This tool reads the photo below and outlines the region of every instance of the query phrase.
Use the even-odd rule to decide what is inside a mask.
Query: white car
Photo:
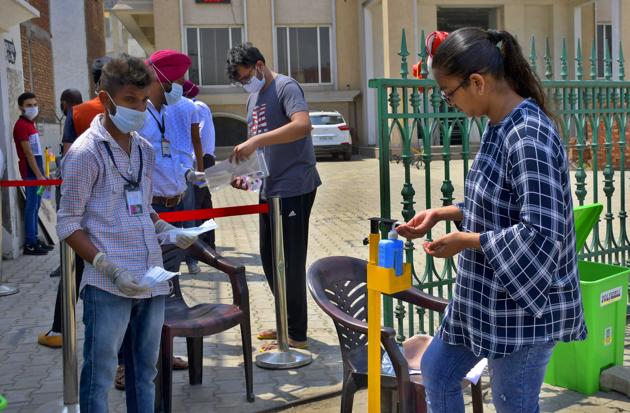
[[[316,155],[330,154],[337,158],[341,155],[346,161],[351,159],[352,151],[352,142],[350,132],[350,128],[340,113],[336,111],[332,112],[314,111],[309,113],[311,122],[313,128],[311,134]]]

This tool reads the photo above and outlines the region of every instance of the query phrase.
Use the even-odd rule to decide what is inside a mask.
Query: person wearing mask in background
[[[63,146],[62,155],[64,155],[76,139],[86,130],[90,127],[91,122],[97,114],[103,113],[104,109],[98,95],[95,98],[75,106],[72,109],[72,115],[67,115],[64,127],[62,142]],[[92,78],[97,89],[101,75],[102,69],[105,64],[113,59],[108,56],[103,56],[94,60],[92,66]]]
[[[151,207],[153,171],[156,156],[150,144],[136,132],[145,122],[148,96],[154,75],[140,59],[123,54],[104,66],[98,95],[106,111],[94,119],[89,129],[78,138],[66,154],[63,167],[62,197],[57,226],[59,240],[65,240],[87,263],[79,293],[84,303],[83,320],[85,327],[84,354],[80,382],[80,410],[87,412],[108,412],[108,393],[116,371],[117,353],[125,337],[125,359],[128,372],[125,385],[127,412],[150,412],[154,411],[156,366],[164,317],[165,296],[169,293],[169,282],[160,282],[152,288],[142,285],[142,277],[152,266],[163,267],[162,257],[156,234],[175,228],[160,218]],[[179,234],[175,244],[181,248],[187,248],[198,238]]]
[[[37,99],[34,93],[26,92],[20,95],[17,101],[21,114],[13,129],[13,136],[19,161],[19,171],[23,180],[45,180],[44,172],[43,155],[39,134],[35,124],[35,120],[39,113]],[[26,200],[24,213],[25,227],[25,243],[23,251],[25,255],[45,255],[54,248],[44,244],[38,239],[38,214],[42,197],[38,193],[38,186],[25,186]]]
[[[62,119],[65,117],[72,116],[71,110],[73,106],[83,103],[82,94],[76,89],[66,89],[61,93],[60,100],[60,109],[62,113]],[[61,274],[61,267],[59,266],[50,273],[50,277],[59,277]],[[57,209],[60,201],[60,193],[58,189],[56,192],[56,201]]]
[[[201,140],[203,154],[204,166],[206,168],[212,167],[215,163],[215,130],[211,110],[203,101],[195,99],[199,92],[199,87],[189,80],[186,80],[183,85],[184,92],[184,96],[192,100],[197,108],[199,119],[199,132]],[[195,209],[209,209],[213,207],[211,195],[207,188],[203,187],[194,186],[195,194]],[[200,238],[212,248],[216,250],[215,239],[215,230],[203,234]],[[201,225],[204,220],[198,220],[195,225]]]
[[[168,145],[172,157],[179,160],[186,170],[204,172],[203,163],[202,148],[199,133],[199,122],[197,109],[193,102],[183,96],[183,90],[184,76],[190,65],[190,59],[187,55],[171,50],[160,50],[153,53],[146,62],[154,71],[158,80],[155,92],[159,92],[158,86],[162,92],[159,96],[167,106],[163,121],[167,124],[164,144],[159,146]],[[181,201],[181,210],[195,210],[195,191],[193,181],[187,181],[183,197]],[[200,269],[197,261],[187,256],[186,261],[189,273],[194,274],[199,273]],[[196,225],[196,221],[187,221],[182,223],[182,227],[192,227]],[[195,159],[202,160],[197,162],[196,169],[194,163]],[[184,68],[184,71],[172,70]],[[151,102],[160,104],[154,101],[153,95]],[[193,173],[190,177],[199,176]],[[160,121],[156,118],[151,121]],[[158,206],[156,210],[162,208]]]
[[[183,202],[188,182],[195,182],[204,179],[203,173],[190,169],[191,164],[182,152],[174,148],[173,136],[178,136],[177,127],[186,127],[186,123],[176,123],[174,118],[169,116],[169,112],[177,102],[179,98],[175,99],[178,93],[173,96],[165,90],[173,91],[177,89],[180,84],[174,82],[183,77],[190,66],[191,60],[187,55],[174,51],[157,51],[145,63],[155,73],[154,80],[149,90],[149,98],[144,125],[138,133],[150,142],[156,155],[156,161],[154,170],[152,206],[157,213],[179,211],[183,210]],[[173,357],[173,369],[179,370],[188,368],[188,363],[180,357]],[[189,122],[187,128],[191,128]]]
[[[241,86],[250,94],[247,103],[248,139],[234,148],[231,158],[235,162],[250,158],[258,149],[264,155],[270,175],[264,179],[260,202],[266,202],[271,197],[280,197],[283,230],[285,235],[284,252],[286,263],[287,306],[289,345],[296,348],[308,347],[307,336],[306,263],[308,244],[309,220],[317,189],[321,182],[317,169],[311,135],[311,124],[307,105],[302,88],[296,80],[274,72],[266,65],[264,55],[250,43],[245,43],[231,49],[228,53],[227,64],[227,75],[232,82]],[[260,251],[265,275],[273,292],[272,243],[272,228],[269,215],[260,215]],[[276,339],[276,330],[267,330],[259,333],[258,339]],[[243,183],[238,179],[232,184],[236,187],[242,187]],[[275,343],[262,349],[274,349]]]
[[[78,136],[79,136],[88,129],[92,120],[99,114],[104,113],[104,108],[98,96],[90,100],[68,108],[68,104],[66,100],[66,116],[62,139],[62,156],[65,155]],[[58,348],[62,347],[62,314],[61,315],[62,304],[61,300],[62,294],[60,281],[58,288],[54,312],[52,327],[47,333],[38,335],[38,344],[52,348]],[[112,60],[110,56],[104,56],[94,60],[92,67],[92,78],[97,88],[98,88],[103,66],[107,63]],[[77,254],[75,264],[75,272],[76,274],[77,292],[81,283],[84,266],[84,260]],[[120,390],[124,389],[124,376],[119,376],[116,381],[116,388]],[[51,273],[51,277],[57,276],[56,272],[60,272],[60,267]],[[120,363],[122,366],[122,352]]]
[[[81,93],[76,89],[69,88],[64,90],[61,94],[60,99],[60,109],[64,116],[72,116],[71,110],[73,107],[82,103],[83,103],[83,99]]]

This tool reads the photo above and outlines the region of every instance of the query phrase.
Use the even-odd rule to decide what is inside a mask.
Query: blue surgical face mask
[[[171,86],[171,91],[169,92],[164,92],[165,97],[168,105],[173,105],[177,103],[181,98],[183,94],[183,86],[177,83],[172,83]]]
[[[242,85],[245,90],[249,93],[255,93],[261,91],[265,84],[265,78],[259,79],[257,76],[257,72],[255,72],[249,80],[248,82]]]
[[[31,121],[37,117],[38,113],[38,106],[31,106],[33,107],[28,107],[24,109],[24,116],[31,120]]]
[[[108,110],[109,117],[119,131],[126,134],[141,129],[144,124],[146,116],[146,111],[139,111],[121,106],[116,104],[109,94],[106,92],[110,100],[116,109],[116,114],[114,115]]]

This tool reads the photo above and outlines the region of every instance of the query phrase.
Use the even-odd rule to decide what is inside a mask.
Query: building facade
[[[17,97],[27,90],[36,94],[40,111],[37,121],[42,147],[48,147],[57,152],[61,139],[63,116],[60,109],[59,98],[63,90],[69,88],[79,89],[85,101],[94,95],[94,85],[91,78],[91,63],[94,58],[105,54],[103,7],[103,0],[67,0],[55,2],[48,0],[3,0],[0,16],[0,36],[4,52],[0,61],[0,148],[4,155],[6,169],[2,179],[21,180],[18,169],[18,160],[13,139],[13,127],[20,114],[17,104]],[[2,219],[3,223],[2,254],[9,259],[20,255],[23,242],[23,199],[18,188],[2,188]],[[47,223],[50,231],[54,222],[54,205],[50,202],[40,212],[40,218]]]
[[[597,52],[597,76],[604,76],[603,51],[606,45],[612,52],[614,77],[618,71],[619,44],[623,42],[625,55],[630,57],[630,29],[621,25],[622,21],[630,21],[630,1],[614,0],[485,0],[472,2],[467,0],[163,0],[118,0],[112,10],[132,33],[139,33],[142,47],[148,52],[158,49],[169,48],[185,51],[194,59],[189,77],[201,86],[200,98],[211,106],[217,126],[217,146],[227,148],[243,140],[246,135],[244,106],[246,97],[242,90],[229,85],[224,73],[225,55],[230,47],[244,40],[250,41],[260,48],[271,68],[281,73],[290,75],[302,82],[311,110],[339,110],[350,124],[355,148],[369,154],[377,143],[375,93],[368,88],[368,80],[377,77],[400,77],[400,50],[402,28],[406,30],[411,63],[416,59],[422,45],[421,32],[429,33],[435,30],[450,31],[466,25],[508,30],[520,39],[525,53],[530,54],[532,34],[536,37],[539,70],[544,71],[545,38],[549,41],[555,67],[554,73],[559,73],[563,39],[567,43],[568,62],[574,62],[578,38],[582,40],[582,48],[587,54],[595,40]],[[585,72],[590,72],[590,64],[587,60]],[[572,75],[574,68],[571,63],[569,69]]]

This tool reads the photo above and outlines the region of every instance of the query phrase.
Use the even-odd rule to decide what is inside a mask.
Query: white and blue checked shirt
[[[587,334],[580,295],[570,181],[565,150],[551,120],[532,99],[526,99],[498,124],[488,126],[483,135],[480,149],[466,179],[464,202],[458,205],[463,213],[461,228],[464,232],[480,233],[481,250],[465,249],[459,254],[458,271],[453,296],[437,334],[447,343],[465,345],[476,355],[491,358],[498,358],[512,353],[527,345],[552,341],[583,340]]]
[[[153,169],[155,162],[155,156],[150,144],[136,133],[132,132],[132,147],[130,157],[111,136],[102,124],[103,115],[97,115],[89,127],[74,143],[64,158],[62,172],[61,199],[56,228],[60,240],[64,240],[78,230],[83,230],[98,250],[106,254],[111,261],[132,273],[138,282],[151,266],[163,267],[162,254],[150,214],[155,212],[151,206]],[[124,188],[127,183],[120,174],[137,182],[140,163],[140,152],[137,147],[141,147],[143,164],[140,186],[142,190],[143,214],[132,217],[128,212]],[[115,295],[125,296],[110,280],[107,276],[97,271],[91,264],[86,262],[80,289],[90,285]],[[138,295],[133,298],[146,298],[157,295],[165,295],[169,293],[168,281],[157,284],[151,291]],[[105,142],[109,143],[117,168],[113,165],[105,146]]]
[[[199,116],[197,107],[192,100],[182,96],[175,105],[167,105],[166,114],[167,128],[167,132],[171,141],[171,149],[172,153],[178,153],[180,159],[183,165],[187,169],[192,169],[194,161],[194,146],[192,140],[191,128],[193,124],[199,124]]]

